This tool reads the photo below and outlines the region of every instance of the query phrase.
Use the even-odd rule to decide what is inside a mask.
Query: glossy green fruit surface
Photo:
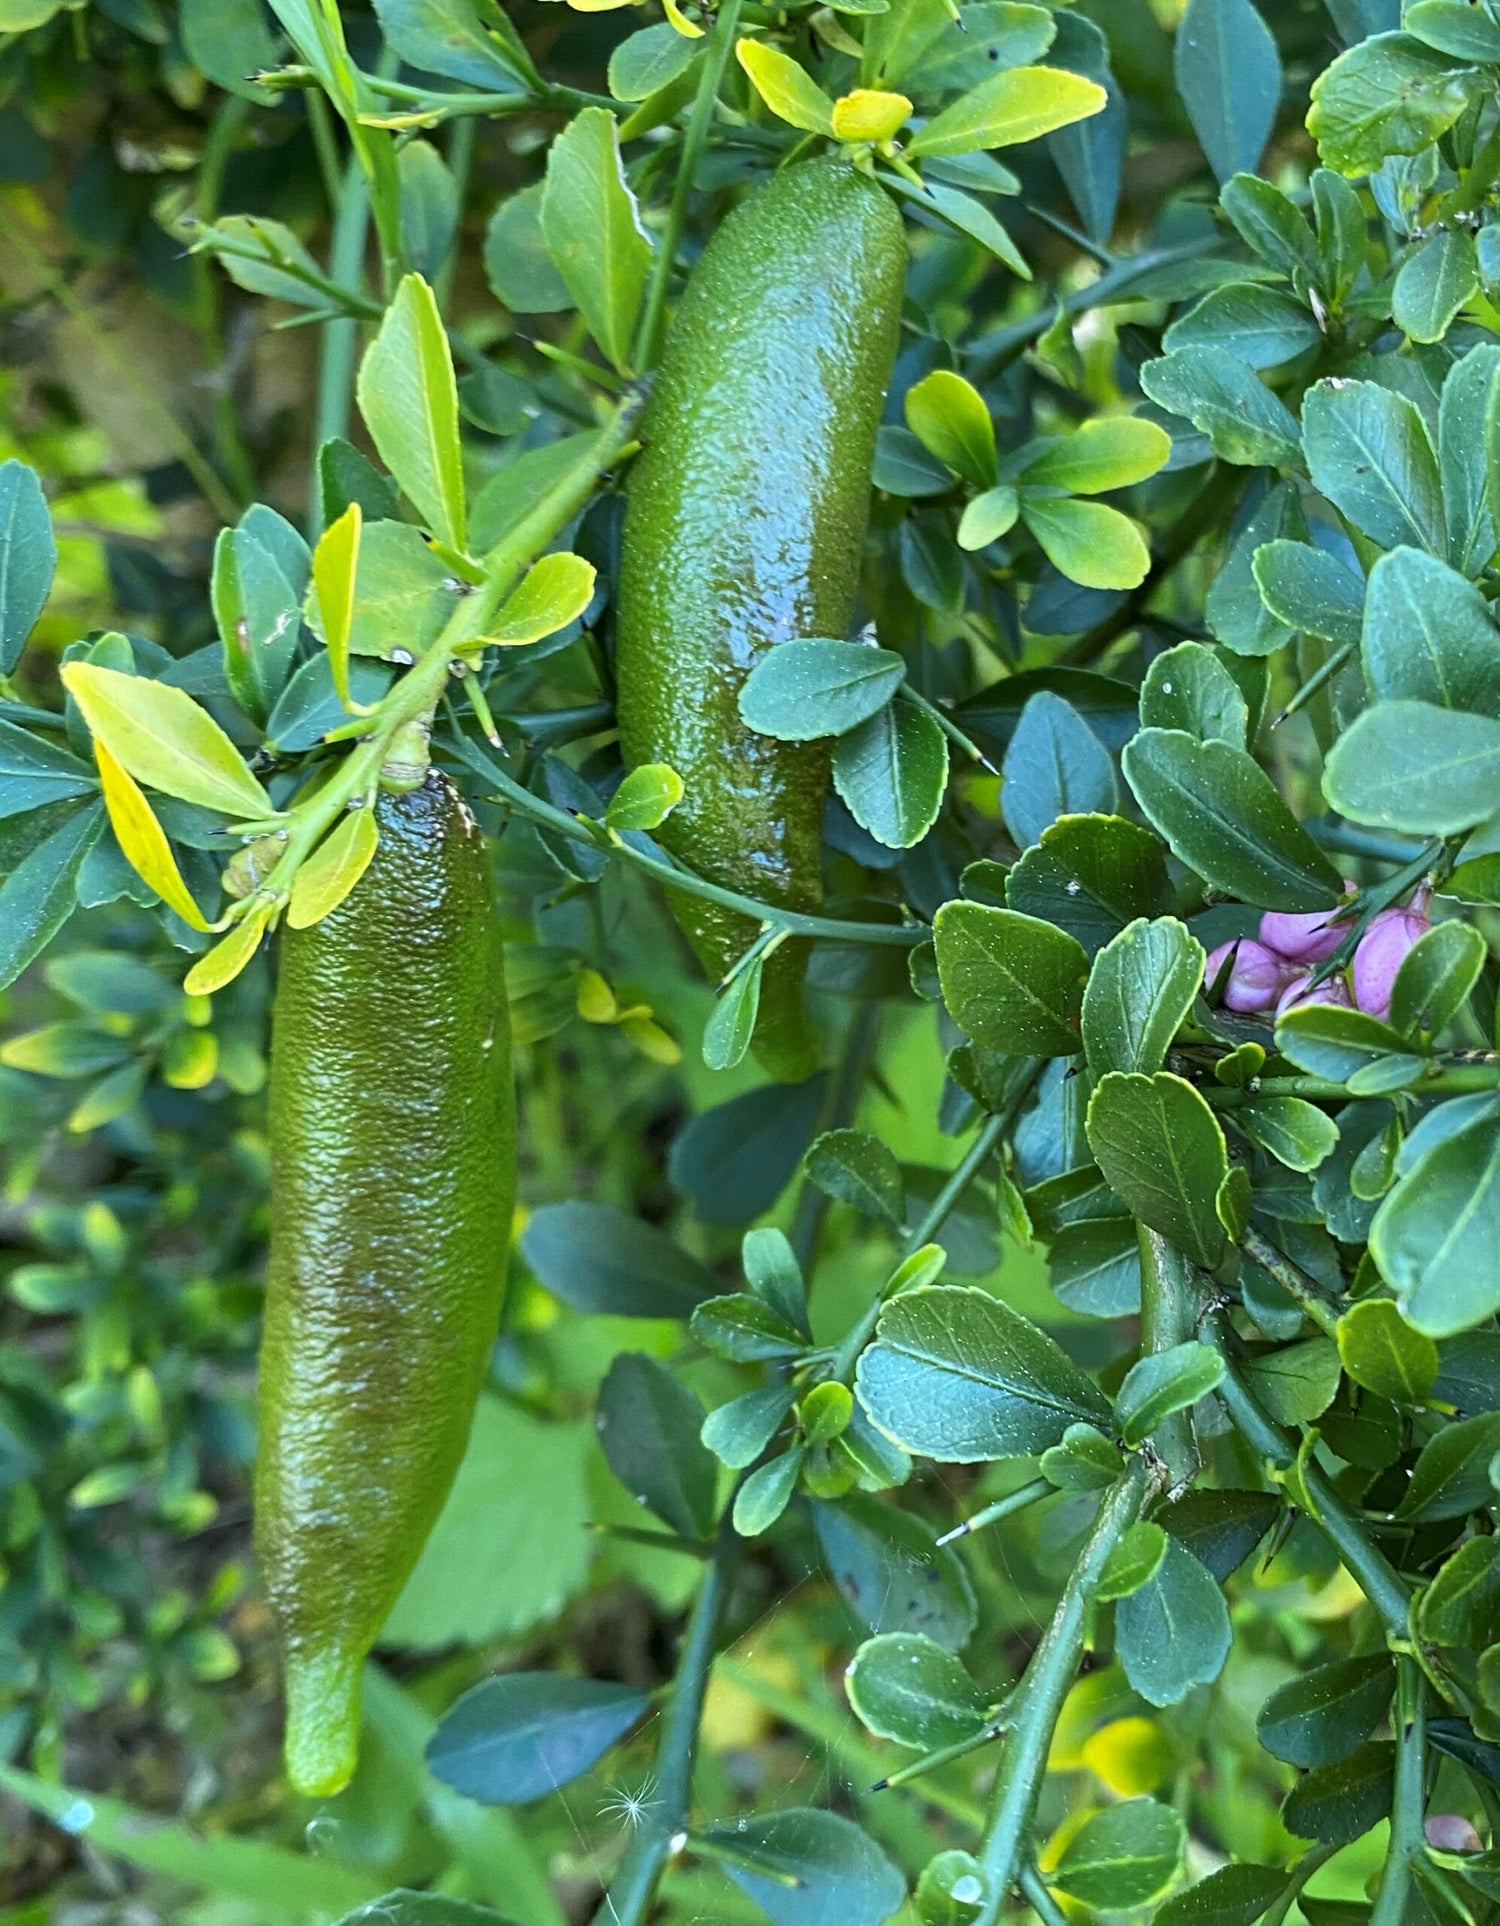
[[[821,835],[830,764],[827,743],[787,744],[750,732],[738,713],[737,696],[749,671],[771,646],[800,636],[846,636],[854,611],[876,433],[895,355],[907,253],[901,219],[885,192],[841,156],[790,167],[759,186],[716,232],[694,270],[667,339],[629,489],[617,617],[618,711],[626,765],[667,762],[682,776],[687,794],[658,833],[671,852],[709,880],[781,907],[815,911],[821,899]],[[788,942],[768,960],[754,1048],[773,1075],[800,1079],[816,1066],[815,1045],[801,1006],[806,945]],[[709,972],[718,978],[754,937],[757,925],[734,912],[678,894],[672,907]]]
[[[260,1371],[255,1544],[287,1648],[287,1770],[300,1791],[325,1796],[345,1784],[355,1765],[361,1668],[440,1510],[462,1454],[497,1324],[513,1205],[515,1137],[503,960],[487,861],[480,833],[445,777],[430,771],[419,789],[378,797],[379,845],[370,866],[347,899],[317,926],[284,934],[274,1016],[270,1101],[273,1182],[271,1248]]]

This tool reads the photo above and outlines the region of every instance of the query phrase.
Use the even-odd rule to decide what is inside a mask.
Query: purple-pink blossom
[[[1226,958],[1233,956],[1233,962],[1223,995],[1223,1006],[1239,1013],[1253,1013],[1268,1010],[1274,1006],[1288,978],[1291,968],[1286,961],[1254,939],[1240,938],[1221,945],[1210,954],[1205,963],[1205,983],[1210,986],[1215,982]]]
[[[1392,992],[1399,967],[1413,946],[1431,927],[1430,919],[1416,903],[1382,910],[1371,922],[1355,952],[1352,968],[1356,1007],[1382,1020],[1389,1018]]]

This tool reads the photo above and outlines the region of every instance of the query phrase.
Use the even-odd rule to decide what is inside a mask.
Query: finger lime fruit
[[[813,912],[821,902],[821,833],[829,776],[828,742],[784,743],[750,731],[736,707],[745,676],[772,646],[801,636],[845,636],[854,613],[876,434],[895,355],[906,260],[903,223],[882,188],[837,156],[790,167],[760,186],[723,222],[697,263],[670,329],[629,490],[617,614],[618,713],[625,764],[668,763],[682,776],[686,795],[658,834],[670,851],[708,880],[780,907]],[[784,943],[766,963],[754,1049],[771,1074],[796,1081],[816,1068],[816,1046],[801,1003],[806,944]],[[677,892],[672,908],[708,971],[719,978],[758,933],[753,919]]]
[[[274,1014],[269,1104],[272,1157],[272,1228],[259,1387],[260,1442],[255,1484],[255,1547],[286,1643],[288,1776],[301,1792],[328,1796],[346,1783],[356,1764],[361,1668],[440,1510],[462,1455],[497,1324],[513,1203],[515,1135],[503,959],[487,862],[479,831],[446,778],[430,770],[418,788],[378,797],[378,850],[351,894],[319,924],[284,934]]]

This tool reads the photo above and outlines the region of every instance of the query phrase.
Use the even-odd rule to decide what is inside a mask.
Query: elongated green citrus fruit
[[[773,645],[802,636],[845,636],[854,611],[876,432],[896,350],[906,257],[902,221],[883,190],[841,157],[791,167],[756,189],[715,234],[695,268],[667,338],[629,491],[617,617],[618,713],[626,765],[667,762],[682,776],[687,793],[659,834],[665,846],[709,880],[780,907],[815,911],[821,899],[820,841],[830,768],[827,743],[781,743],[748,730],[736,705],[746,674]],[[766,968],[754,1048],[772,1074],[797,1079],[815,1068],[814,1044],[801,1007],[805,944],[784,944]],[[678,892],[672,907],[708,970],[719,976],[756,935],[753,920]]]
[[[446,778],[430,771],[419,789],[379,796],[377,853],[350,895],[319,924],[284,934],[274,1014],[271,1078],[272,1232],[259,1391],[260,1439],[256,1479],[255,1545],[286,1644],[288,1776],[304,1793],[332,1794],[355,1767],[361,1667],[439,1512],[461,1457],[496,1329],[514,1196],[514,1118],[503,960],[482,837]]]

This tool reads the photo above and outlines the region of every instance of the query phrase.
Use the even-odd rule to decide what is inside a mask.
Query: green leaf
[[[1194,1340],[1142,1357],[1127,1374],[1116,1396],[1115,1416],[1126,1445],[1133,1449],[1141,1445],[1166,1417],[1191,1407],[1215,1389],[1225,1376],[1225,1360],[1219,1352]]]
[[[298,929],[311,927],[328,915],[350,894],[374,856],[378,842],[378,827],[375,808],[350,809],[309,859],[297,870],[287,911],[288,926]]]
[[[1478,63],[1500,62],[1500,26],[1486,13],[1460,0],[1417,0],[1405,7],[1403,23],[1405,30],[1439,51],[1460,60]]]
[[[1148,820],[1165,838],[1179,858],[1216,887],[1260,908],[1296,911],[1329,907],[1340,895],[1343,882],[1306,830],[1300,825],[1259,765],[1244,751],[1218,741],[1199,742],[1178,730],[1145,729],[1125,748],[1123,768]]]
[[[1305,217],[1281,190],[1250,172],[1239,172],[1224,184],[1219,197],[1222,211],[1251,250],[1265,263],[1292,280],[1300,273],[1314,283],[1321,269],[1316,241]]]
[[[1489,1477],[1489,1464],[1500,1444],[1500,1414],[1489,1413],[1448,1423],[1424,1445],[1395,1515],[1414,1524],[1459,1518],[1492,1501],[1493,1489]]]
[[[1489,497],[1487,433],[1475,435],[1474,422],[1490,420],[1492,399],[1500,399],[1495,377],[1500,370],[1500,346],[1487,342],[1476,347],[1454,364],[1443,384],[1439,413],[1439,457],[1450,563],[1468,577],[1477,576],[1496,551],[1495,525]]]
[[[1093,1424],[1075,1423],[1067,1427],[1060,1442],[1041,1453],[1039,1464],[1043,1476],[1059,1489],[1097,1491],[1106,1489],[1118,1481],[1121,1468],[1120,1452],[1115,1443]]]
[[[1333,1152],[1338,1140],[1337,1126],[1326,1113],[1302,1098],[1257,1097],[1234,1112],[1235,1121],[1250,1139],[1292,1170],[1305,1172],[1315,1169]]]
[[[948,1462],[970,1462],[1035,1453],[1057,1443],[1071,1422],[1109,1422],[1109,1407],[1097,1389],[1052,1339],[1004,1303],[979,1290],[940,1285],[909,1291],[888,1302],[881,1315],[876,1343],[861,1355],[856,1382],[860,1400],[876,1427],[912,1453]]]
[[[1166,1533],[1160,1525],[1151,1521],[1137,1520],[1126,1532],[1105,1563],[1094,1596],[1100,1603],[1111,1602],[1133,1595],[1157,1573],[1166,1554]],[[1118,1476],[1118,1454],[1114,1474]]]
[[[49,514],[36,471],[18,460],[10,459],[0,464],[0,676],[8,676],[14,669],[51,590],[57,557]]]
[[[506,600],[490,624],[483,640],[506,646],[526,645],[563,629],[582,615],[593,599],[596,577],[594,566],[575,553],[564,551],[547,554],[534,563]]]
[[[1159,471],[1171,453],[1171,439],[1159,425],[1141,417],[1121,415],[1100,416],[1085,419],[1072,433],[1049,444],[1021,472],[1026,484],[1060,488],[1073,494],[1092,495],[1135,485]]]
[[[1090,1072],[1096,1079],[1111,1071],[1156,1073],[1163,1065],[1167,1051],[1201,986],[1204,964],[1203,948],[1178,921],[1166,917],[1153,922],[1135,921],[1097,953],[1082,1002],[1081,1035]]]
[[[1445,709],[1418,700],[1385,701],[1361,713],[1334,745],[1325,767],[1324,790],[1330,805],[1354,821],[1416,834],[1447,835],[1471,828],[1492,814],[1500,780],[1500,719]]]
[[[800,64],[776,48],[745,36],[737,42],[736,53],[740,64],[763,101],[778,118],[807,132],[831,136],[833,132],[833,102]]]
[[[426,1763],[437,1778],[470,1798],[492,1805],[519,1805],[543,1797],[580,1776],[624,1736],[649,1708],[650,1696],[636,1687],[549,1672],[512,1672],[486,1680],[461,1696],[440,1720],[425,1750]]]
[[[376,11],[386,42],[409,66],[489,92],[523,92],[531,85],[535,71],[519,37],[500,7],[486,0],[377,0]]]
[[[1437,459],[1423,417],[1411,399],[1375,382],[1337,378],[1319,381],[1304,396],[1302,430],[1309,472],[1317,488],[1365,535],[1385,549],[1408,544],[1439,554],[1447,547]]]
[[[349,655],[363,514],[357,501],[325,529],[312,559],[311,578],[316,592],[333,684],[343,706],[349,707]]]
[[[1129,922],[1162,911],[1172,899],[1166,875],[1164,847],[1150,831],[1112,815],[1064,815],[1042,832],[1040,843],[1028,848],[1007,874],[1005,888],[1007,907],[1055,925],[1074,936],[1087,951],[1094,952]]]
[[[851,1493],[836,1504],[814,1501],[811,1511],[826,1573],[857,1619],[873,1632],[920,1632],[948,1650],[960,1650],[974,1634],[978,1609],[963,1562],[951,1548],[935,1545],[931,1527],[923,1518],[862,1493]],[[861,1408],[856,1404],[854,1425],[861,1423]]]
[[[1156,656],[1150,664],[1141,691],[1141,719],[1144,727],[1178,730],[1201,740],[1218,740],[1236,749],[1245,749],[1249,726],[1249,708],[1237,683],[1212,650],[1198,643],[1184,642]]]
[[[1268,487],[1261,503],[1234,537],[1230,550],[1208,592],[1204,607],[1205,620],[1213,637],[1237,654],[1253,658],[1269,656],[1292,639],[1292,631],[1272,616],[1266,606],[1253,573],[1254,556],[1260,548],[1276,540],[1306,537],[1306,521],[1299,494],[1291,483],[1283,480]]]
[[[465,1456],[443,1510],[382,1632],[383,1643],[429,1651],[516,1636],[555,1616],[586,1581],[589,1562],[587,1466],[596,1448],[587,1422],[542,1421],[499,1398],[481,1396]],[[538,1531],[537,1520],[545,1517],[548,1530]]]
[[[522,1256],[542,1286],[576,1310],[620,1316],[688,1318],[697,1304],[714,1295],[717,1287],[712,1275],[661,1231],[608,1203],[572,1201],[533,1210],[519,1240]]]
[[[1211,1271],[1225,1255],[1226,1234],[1214,1204],[1229,1167],[1222,1128],[1202,1096],[1186,1081],[1162,1071],[1150,1076],[1111,1072],[1100,1080],[1088,1107],[1088,1141],[1111,1189],[1141,1221],[1168,1238],[1195,1263]]]
[[[1222,183],[1240,171],[1254,173],[1274,124],[1282,86],[1281,65],[1274,38],[1250,0],[1191,0],[1176,31],[1174,66],[1177,90],[1217,179]]]
[[[913,1749],[931,1751],[968,1739],[983,1729],[987,1705],[985,1695],[956,1655],[923,1635],[896,1633],[874,1637],[860,1645],[845,1672],[845,1690],[852,1710],[870,1732]]]
[[[1030,916],[977,904],[950,901],[936,912],[934,931],[939,977],[945,1004],[956,1023],[979,1045],[1013,1054],[1072,1055],[1079,1047],[1078,1023],[1089,959],[1075,939]]]
[[[1432,1039],[1459,1013],[1477,982],[1489,954],[1483,937],[1475,927],[1455,919],[1440,923],[1423,935],[1402,960],[1392,991],[1390,1024],[1403,1035]]]
[[[997,479],[994,426],[987,407],[977,390],[960,375],[938,368],[908,389],[903,407],[908,425],[927,449],[977,489],[993,488]]]
[[[1172,1897],[1155,1914],[1155,1926],[1254,1926],[1288,1887],[1289,1872],[1251,1863],[1235,1863],[1223,1866],[1187,1890]]]
[[[1363,580],[1333,555],[1302,542],[1277,538],[1256,549],[1252,563],[1254,578],[1267,610],[1284,626],[1342,645],[1360,642],[1366,589]]]
[[[948,740],[935,719],[905,701],[891,701],[836,740],[832,762],[833,786],[857,822],[879,843],[897,850],[919,843],[935,822],[943,801],[948,769]]]
[[[1001,809],[1013,837],[1022,849],[1036,842],[1059,818],[1111,812],[1118,804],[1118,790],[1108,752],[1077,710],[1062,696],[1044,688],[1027,698],[1004,756]]]
[[[691,39],[682,35],[667,21],[634,32],[615,47],[609,58],[608,71],[609,92],[617,99],[628,103],[644,101],[687,71],[700,51]]]
[[[746,1232],[741,1244],[741,1263],[749,1288],[788,1323],[802,1332],[807,1330],[806,1287],[796,1255],[785,1234],[773,1228],[763,1227]]]
[[[794,1387],[788,1382],[775,1382],[750,1391],[717,1408],[704,1420],[700,1434],[702,1441],[724,1465],[736,1470],[748,1468],[761,1456],[790,1412],[794,1399]]]
[[[1065,1223],[1052,1236],[1048,1254],[1048,1280],[1053,1293],[1068,1308],[1092,1317],[1127,1316],[1140,1308],[1141,1272],[1138,1238],[1134,1220],[1125,1216]]]
[[[563,311],[575,305],[573,294],[554,264],[540,221],[545,185],[539,181],[499,202],[486,231],[483,254],[486,277],[498,300],[512,312],[525,314]]]
[[[1023,491],[1020,498],[1020,516],[1054,566],[1070,580],[1094,589],[1130,589],[1142,583],[1150,566],[1150,551],[1137,524],[1118,510],[1106,504],[1067,497],[1040,496]]]
[[[610,799],[602,819],[607,827],[618,832],[652,831],[658,828],[682,799],[684,787],[681,777],[667,764],[648,763],[628,771]]]
[[[822,638],[790,639],[768,651],[754,666],[741,688],[737,704],[743,721],[758,733],[787,741],[804,741],[842,735],[872,717],[889,702],[905,677],[906,663],[897,652],[860,643]]]
[[[1257,1716],[1257,1738],[1277,1758],[1304,1769],[1333,1765],[1355,1753],[1385,1717],[1390,1706],[1395,1684],[1395,1669],[1389,1654],[1384,1651],[1316,1667],[1294,1678],[1270,1694]]]
[[[628,371],[632,332],[643,300],[653,250],[641,223],[635,198],[624,179],[616,117],[604,108],[590,107],[579,113],[555,139],[549,152],[540,220],[549,251],[590,332],[606,359],[619,371]]]
[[[1415,1635],[1425,1643],[1482,1651],[1494,1643],[1500,1627],[1500,1545],[1492,1536],[1470,1538],[1444,1563],[1422,1595],[1415,1616]]]
[[[732,1515],[733,1528],[741,1538],[750,1539],[763,1535],[781,1518],[793,1496],[805,1457],[805,1448],[797,1445],[761,1465],[746,1478],[735,1494]]]
[[[1143,1587],[1118,1603],[1115,1609],[1117,1654],[1132,1688],[1155,1707],[1179,1704],[1195,1686],[1211,1683],[1221,1671],[1231,1644],[1229,1614],[1221,1591],[1204,1566],[1169,1533],[1160,1566]]]
[[[1153,1799],[1140,1797],[1096,1811],[1070,1839],[1048,1881],[1074,1899],[1113,1912],[1144,1906],[1161,1895],[1176,1877],[1186,1842],[1184,1823],[1177,1812]]]
[[[1500,1238],[1500,1138],[1491,1119],[1484,1117],[1436,1143],[1410,1167],[1380,1206],[1369,1231],[1370,1250],[1382,1277],[1396,1292],[1407,1321],[1430,1337],[1443,1337],[1480,1325],[1500,1307],[1500,1275],[1491,1259]]]
[[[1215,453],[1228,462],[1251,466],[1301,466],[1301,430],[1285,406],[1245,363],[1223,349],[1193,346],[1145,363],[1140,371],[1140,383],[1149,397],[1171,413],[1186,417],[1209,439]]]
[[[1326,1337],[1317,1336],[1252,1357],[1243,1367],[1244,1380],[1275,1421],[1287,1425],[1307,1425],[1324,1413],[1336,1394],[1341,1368],[1336,1345]]]
[[[1458,313],[1478,291],[1479,277],[1473,236],[1461,229],[1442,229],[1409,254],[1398,272],[1392,294],[1393,318],[1412,341],[1425,344],[1441,341]]]
[[[815,1140],[807,1155],[807,1175],[826,1195],[899,1229],[905,1218],[905,1189],[900,1167],[891,1149],[868,1132],[850,1129],[828,1131]]]
[[[64,665],[60,674],[95,738],[133,778],[167,794],[238,819],[257,819],[273,813],[271,800],[214,718],[185,692],[167,684],[115,671],[93,663],[77,661]]]
[[[360,366],[357,389],[360,410],[381,457],[427,527],[449,546],[462,551],[466,541],[466,511],[455,379],[447,339],[431,288],[417,274],[405,276]]]
[[[1361,1011],[1330,1005],[1306,1005],[1290,1010],[1276,1022],[1276,1047],[1303,1071],[1344,1083],[1361,1072],[1396,1056],[1421,1068],[1420,1060],[1404,1057],[1401,1038],[1390,1026]]]
[[[903,1903],[906,1882],[883,1851],[850,1820],[823,1810],[794,1808],[727,1821],[694,1835],[695,1848],[714,1850],[734,1884],[777,1926],[823,1926],[832,1917],[845,1926],[881,1926]]]
[[[969,553],[981,549],[1003,537],[1014,525],[1019,513],[1019,496],[1015,488],[1008,484],[1003,484],[971,499],[966,505],[960,520],[957,536],[959,546]]]
[[[1274,368],[1323,343],[1323,333],[1307,306],[1286,290],[1255,283],[1233,283],[1212,290],[1164,332],[1161,345],[1168,353],[1199,346],[1228,350],[1255,371]]]
[[[659,1359],[633,1351],[616,1356],[599,1389],[594,1423],[609,1467],[638,1504],[646,1506],[671,1529],[689,1540],[707,1538],[715,1523],[717,1466],[700,1438],[705,1413],[696,1395]]]
[[[414,138],[401,148],[396,160],[399,184],[399,210],[407,261],[424,278],[435,279],[441,275],[455,239],[459,215],[459,187],[445,161],[429,141]]]
[[[1328,1766],[1314,1768],[1292,1789],[1281,1809],[1282,1824],[1296,1836],[1335,1845],[1347,1844],[1373,1829],[1390,1811],[1394,1790],[1396,1748],[1391,1742],[1368,1742],[1348,1758]]]
[[[24,857],[0,886],[0,988],[7,987],[52,940],[77,905],[76,884],[81,865],[98,840],[105,823],[103,804],[97,803],[75,811]]]
[[[1307,121],[1324,165],[1352,178],[1376,172],[1389,154],[1417,154],[1444,133],[1464,111],[1481,78],[1404,33],[1378,33],[1349,48],[1315,79],[1312,89],[1312,105]]]
[[[1478,588],[1434,557],[1404,546],[1380,557],[1371,572],[1363,620],[1362,653],[1367,681],[1374,700],[1416,700],[1443,708],[1500,717],[1500,633]]]
[[[91,769],[65,749],[10,722],[0,719],[0,819],[16,816],[89,793],[97,788],[97,777]]]
[[[397,1888],[342,1916],[335,1926],[510,1926],[509,1922],[491,1909],[438,1893]]]
[[[900,176],[882,175],[883,181],[904,198],[935,213],[960,233],[978,242],[1020,279],[1029,281],[1033,278],[1032,271],[1007,231],[982,202],[954,187],[932,180],[924,182],[920,191]],[[977,4],[986,4],[988,0],[977,0]]]
[[[1338,1321],[1337,1340],[1341,1362],[1348,1376],[1362,1387],[1399,1404],[1422,1404],[1430,1393],[1438,1373],[1438,1350],[1432,1339],[1406,1323],[1395,1304],[1386,1299],[1369,1299],[1356,1304]]]
[[[695,1309],[692,1319],[693,1336],[717,1355],[735,1362],[748,1363],[800,1356],[808,1342],[800,1320],[794,1322],[782,1309],[750,1293],[738,1292],[710,1298]]]
[[[1022,143],[1102,111],[1108,102],[1105,90],[1095,82],[1065,70],[1039,66],[1026,66],[996,73],[929,120],[906,145],[909,155],[946,156]]]

